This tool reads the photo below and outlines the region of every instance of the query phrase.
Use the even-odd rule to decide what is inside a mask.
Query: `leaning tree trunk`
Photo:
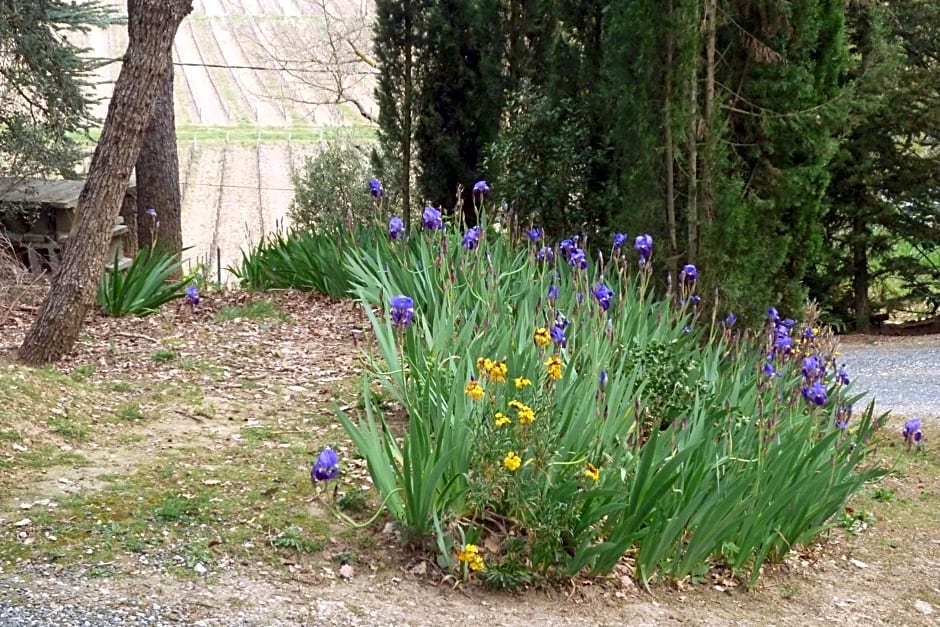
[[[168,70],[159,85],[153,109],[136,164],[137,207],[138,213],[138,241],[141,248],[152,245],[180,256],[182,251],[181,200],[173,91],[173,80],[172,54],[169,49],[163,58]],[[134,17],[140,10],[141,0],[128,0],[129,16]],[[147,213],[150,208],[155,210],[155,217]]]
[[[85,315],[94,302],[96,291],[104,271],[105,257],[115,221],[118,215],[132,168],[140,150],[155,98],[167,67],[165,62],[180,22],[192,9],[192,0],[140,0],[139,10],[128,22],[129,43],[100,137],[90,165],[88,177],[78,200],[76,224],[66,244],[60,268],[19,350],[19,360],[30,365],[39,365],[58,360],[69,351],[78,337]]]

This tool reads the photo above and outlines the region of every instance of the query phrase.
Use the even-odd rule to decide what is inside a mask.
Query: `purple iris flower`
[[[693,284],[697,281],[698,275],[697,266],[690,264],[684,266],[680,276],[683,281],[688,284]]]
[[[902,431],[902,434],[909,447],[914,443],[918,443],[922,440],[921,423],[920,419],[913,418],[906,421],[905,425]]]
[[[641,264],[645,264],[652,254],[653,238],[647,234],[636,237],[634,248],[640,255]]]
[[[729,327],[733,326],[734,325],[736,321],[736,317],[733,313],[729,313],[725,320],[725,325]]]
[[[490,189],[485,180],[480,180],[475,184],[473,188],[473,192],[474,196],[483,195],[487,195],[490,193]]]
[[[189,305],[194,307],[199,305],[201,299],[199,293],[197,286],[191,284],[186,291],[185,304]]]
[[[481,231],[481,227],[477,226],[467,230],[463,238],[461,246],[468,250],[473,250],[479,246]]]
[[[368,184],[370,191],[371,196],[374,198],[380,198],[385,196],[385,191],[381,182],[377,178],[373,178],[369,180]]]
[[[564,259],[568,260],[570,255],[572,251],[576,249],[576,245],[574,240],[570,238],[562,240],[559,246],[562,256]]]
[[[556,325],[553,325],[550,330],[550,335],[553,342],[564,348],[567,346],[567,340],[565,336],[565,330],[563,326],[558,326],[556,322]]]
[[[152,216],[150,217],[155,218],[157,217],[157,213],[155,209],[156,208],[150,207],[146,210],[147,215]]]
[[[422,216],[423,224],[426,229],[434,231],[442,230],[443,226],[441,211],[429,206],[424,209]]]
[[[402,219],[396,216],[391,218],[389,222],[389,237],[393,240],[397,240],[401,238],[404,232],[404,225]]]
[[[769,319],[775,323],[780,320],[778,311],[774,307],[770,307],[767,311],[767,315]]]
[[[849,385],[851,380],[847,371],[844,366],[838,370],[837,375],[837,380],[840,384],[845,385]]]
[[[762,369],[763,374],[768,377],[778,377],[783,376],[776,372],[773,366],[770,362],[766,362]]]
[[[623,233],[615,233],[613,239],[613,246],[614,250],[620,250],[626,242],[628,238],[627,234]]]
[[[534,228],[527,231],[527,235],[531,243],[535,243],[541,240],[543,236],[543,230],[539,228]]]
[[[810,380],[816,379],[820,374],[820,362],[817,356],[812,355],[803,359],[802,366],[802,370],[803,376]]]
[[[327,481],[336,478],[339,472],[339,460],[335,451],[328,447],[321,452],[311,470],[311,478],[314,483],[321,481]]]
[[[824,405],[828,399],[826,388],[817,380],[811,387],[804,386],[802,389],[802,393],[804,398],[818,406]]]
[[[583,249],[573,247],[568,258],[569,265],[573,266],[579,269],[586,269],[588,265],[586,254]]]
[[[559,295],[559,288],[556,284],[551,284],[548,290],[548,298],[551,300],[556,300]]]
[[[599,387],[601,392],[605,391],[608,383],[608,373],[605,368],[604,370],[601,370],[599,377]]]
[[[391,320],[399,329],[403,329],[410,325],[414,314],[414,302],[412,298],[402,295],[398,295],[391,298],[390,302],[391,308]]]
[[[603,283],[599,283],[594,286],[593,295],[604,311],[608,310],[610,306],[612,297],[614,296],[614,292]]]
[[[552,263],[554,259],[554,252],[552,248],[545,246],[538,251],[536,255],[536,259],[541,262],[543,261],[548,263]]]

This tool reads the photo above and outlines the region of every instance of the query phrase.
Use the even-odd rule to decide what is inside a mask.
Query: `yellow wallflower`
[[[599,479],[599,469],[589,462],[584,472],[585,476],[590,478],[596,481]]]
[[[508,366],[503,362],[495,360],[489,370],[489,374],[493,381],[498,382],[506,382],[506,375],[508,371]]]
[[[466,394],[474,400],[480,400],[484,395],[484,391],[482,387],[479,382],[475,379],[471,378],[471,380],[467,384],[465,388]]]
[[[526,407],[523,403],[518,400],[513,399],[515,400],[512,400],[508,403],[509,407],[517,410],[517,411],[522,409]]]
[[[549,377],[555,380],[560,380],[562,377],[562,365],[561,358],[557,355],[552,355],[545,363]]]
[[[534,336],[534,340],[538,347],[543,347],[547,345],[551,342],[551,336],[549,330],[543,327],[536,329]]]
[[[466,544],[463,550],[458,552],[458,560],[462,562],[467,563],[470,570],[475,571],[481,570],[485,568],[484,562],[477,546],[472,544]]]
[[[500,428],[506,425],[511,423],[511,419],[502,413],[498,411],[495,416],[495,422],[496,426]]]
[[[478,369],[482,377],[487,378],[489,377],[490,373],[494,366],[495,362],[491,358],[479,357],[476,363]]]
[[[531,384],[531,380],[522,377],[514,378],[515,385],[517,389],[521,389]]]
[[[530,407],[522,405],[524,406],[518,410],[518,416],[520,424],[529,424],[535,421],[535,415],[533,410]]]
[[[517,470],[521,466],[522,460],[514,451],[510,451],[504,459],[504,465],[509,471],[513,472]]]

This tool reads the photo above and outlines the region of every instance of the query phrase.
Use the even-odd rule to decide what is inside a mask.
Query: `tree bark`
[[[165,76],[160,82],[149,122],[136,163],[138,231],[139,247],[154,246],[179,256],[182,251],[181,199],[173,91],[173,72],[171,51],[167,50],[164,59],[166,70]],[[141,0],[128,0],[129,16],[134,17],[140,10]],[[155,218],[147,213],[150,207],[156,211]]]
[[[409,6],[406,12],[406,26],[407,34],[405,42],[404,59],[404,96],[402,106],[402,167],[400,187],[403,195],[403,224],[406,233],[410,233],[411,225],[411,182],[412,154],[414,82],[413,53],[413,38],[412,10]]]
[[[673,77],[675,50],[675,35],[671,23],[667,28],[664,98],[663,108],[664,120],[664,160],[666,184],[665,195],[665,201],[669,247],[669,253],[667,257],[669,276],[678,281],[677,266],[678,247],[677,242],[677,231],[675,205],[675,146],[672,126],[673,88]],[[673,19],[673,0],[666,0],[666,12],[669,20]]]
[[[100,137],[90,165],[88,177],[78,201],[75,227],[66,244],[60,268],[19,350],[19,359],[27,365],[40,365],[60,359],[71,349],[77,339],[85,316],[92,305],[104,270],[105,257],[115,221],[118,216],[132,168],[142,145],[145,129],[152,113],[153,103],[166,70],[165,62],[180,22],[192,9],[192,0],[140,0],[138,15],[128,21],[129,43]]]
[[[855,331],[861,333],[869,333],[871,323],[871,308],[868,294],[870,281],[867,246],[870,236],[864,218],[858,217],[853,221],[853,237],[852,241],[853,255],[853,286],[855,305]]]
[[[126,194],[122,201],[120,213],[128,230],[124,237],[124,255],[129,258],[133,259],[139,250],[138,231],[138,220],[136,198],[136,190]],[[106,260],[107,263],[112,260]]]

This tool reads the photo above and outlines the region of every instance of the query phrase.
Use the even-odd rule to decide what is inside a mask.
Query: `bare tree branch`
[[[284,99],[312,106],[352,105],[361,117],[372,123],[377,123],[377,106],[373,100],[373,87],[378,65],[371,55],[371,38],[374,15],[370,3],[337,2],[329,0],[297,0],[304,16],[291,28],[278,27],[277,37],[267,37],[263,25],[250,18],[242,34],[248,45],[254,46],[257,55],[288,79],[282,81]]]

